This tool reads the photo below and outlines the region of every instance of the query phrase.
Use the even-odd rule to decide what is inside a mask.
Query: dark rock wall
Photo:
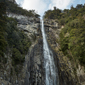
[[[26,73],[25,84],[26,85],[44,85],[44,70],[43,66],[44,68],[43,63],[43,43],[42,39],[39,39],[37,44],[35,45],[31,51],[31,52],[28,56],[30,57],[30,61],[28,63],[27,67],[28,69]]]

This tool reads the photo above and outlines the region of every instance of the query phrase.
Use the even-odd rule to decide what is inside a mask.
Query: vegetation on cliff
[[[5,1],[1,2],[0,3],[0,68],[4,67],[4,63],[5,65],[8,61],[8,57],[10,57],[12,61],[11,60],[12,66],[14,66],[16,71],[16,69],[19,69],[19,67],[22,68],[20,67],[21,66],[17,67],[18,65],[22,65],[25,59],[25,55],[26,55],[31,44],[31,42],[27,35],[22,31],[17,28],[17,23],[16,19],[7,17],[6,14],[6,3],[3,2]]]
[[[70,59],[73,58],[74,58],[76,62],[76,58],[77,59],[79,60],[81,65],[85,65],[85,5],[79,4],[75,7],[71,6],[71,9],[64,9],[63,11],[59,9],[49,10],[46,12],[45,13],[44,18],[53,19],[58,19],[58,23],[62,26],[63,24],[64,28],[62,28],[60,35],[60,42],[61,50],[63,51],[64,55],[68,56]]]
[[[6,27],[6,20],[5,22],[6,18],[5,16],[6,14],[5,10],[6,12],[6,6],[2,1],[0,4],[0,62],[4,55],[3,51],[4,52],[5,51],[7,43],[5,39],[4,34]]]
[[[31,41],[30,40],[24,32],[19,30],[17,27],[17,23],[15,19],[11,18],[8,18],[7,16],[6,21],[7,19],[7,24],[5,32],[7,33],[5,33],[6,35],[6,40],[8,45],[7,46],[7,50],[9,50],[9,48],[10,48],[12,52],[12,56],[13,58],[12,57],[13,63],[13,64],[17,64],[23,62],[25,57],[26,52],[27,54],[28,49],[31,44]]]
[[[36,10],[31,10],[27,11],[26,9],[22,9],[18,4],[11,1],[6,0],[6,9],[9,14],[9,12],[17,14],[21,15],[19,14],[24,15],[30,17],[36,17],[37,18],[41,16],[39,15],[34,11]]]

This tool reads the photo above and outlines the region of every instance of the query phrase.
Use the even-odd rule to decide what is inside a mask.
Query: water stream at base
[[[47,42],[45,33],[43,19],[42,21],[42,25],[41,23],[42,27],[41,25],[43,39],[43,47],[44,59],[45,73],[45,84],[48,85],[59,85],[58,78],[58,74],[56,69],[57,69],[55,66],[54,61],[53,54],[51,50],[49,49],[48,44]]]

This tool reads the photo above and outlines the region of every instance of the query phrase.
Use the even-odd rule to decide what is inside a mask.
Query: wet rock
[[[44,85],[41,83],[45,81],[43,80],[44,78],[44,74],[43,69],[44,71],[42,60],[43,62],[43,44],[42,46],[43,42],[42,44],[42,39],[39,39],[37,44],[35,45],[31,51],[30,56],[29,54],[30,59],[30,63],[29,64],[31,65],[28,65],[28,69],[29,67],[28,71],[30,74],[29,78],[29,82],[27,83],[25,83],[25,85]],[[28,76],[27,75],[25,81],[27,82],[27,80]]]

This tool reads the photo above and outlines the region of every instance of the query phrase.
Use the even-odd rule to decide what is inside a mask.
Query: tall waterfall
[[[41,26],[42,30],[43,42],[43,47],[44,59],[45,73],[45,85],[59,85],[58,82],[59,84],[58,79],[57,77],[58,75],[54,62],[53,54],[51,50],[49,49],[48,44],[47,42],[45,33],[43,19],[42,21],[42,28]]]

